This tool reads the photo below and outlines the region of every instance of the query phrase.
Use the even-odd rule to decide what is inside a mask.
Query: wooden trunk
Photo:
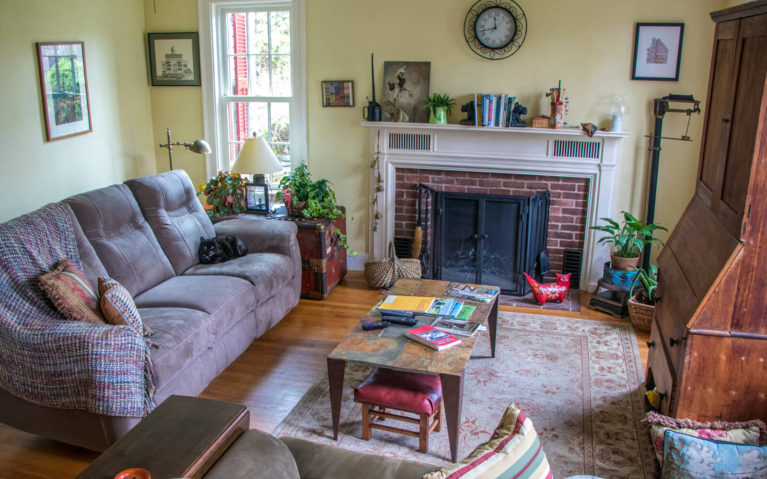
[[[717,22],[700,159],[695,194],[659,257],[658,301],[651,336],[647,375],[649,388],[655,387],[662,397],[660,409],[663,414],[700,420],[730,420],[767,419],[767,276],[765,272],[767,253],[767,84],[767,0],[763,0],[712,13],[712,19]]]
[[[292,217],[282,218],[296,224],[298,228],[297,236],[302,260],[302,277],[301,296],[306,298],[319,299],[325,299],[347,272],[346,249],[338,243],[338,235],[334,232],[337,227],[342,234],[346,234],[346,225],[345,218],[340,216],[333,221],[326,219],[311,219]],[[343,207],[338,207],[344,211]]]

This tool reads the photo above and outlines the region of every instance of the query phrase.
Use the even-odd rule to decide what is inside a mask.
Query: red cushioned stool
[[[398,371],[377,367],[354,391],[354,401],[362,404],[362,439],[369,440],[371,436],[371,428],[375,428],[420,438],[418,452],[427,452],[429,433],[441,430],[442,394],[441,384],[439,376]],[[419,425],[419,432],[373,423],[378,420],[383,421],[386,417]],[[419,415],[417,418],[386,412],[387,408]]]

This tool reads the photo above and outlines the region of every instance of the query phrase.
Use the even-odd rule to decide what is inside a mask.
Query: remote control
[[[385,321],[396,324],[408,326],[415,326],[418,322],[415,318],[400,317],[383,315],[382,317]]]
[[[377,322],[367,323],[362,325],[362,329],[368,331],[366,330],[371,330],[382,329],[387,327],[391,325],[391,322],[387,321],[379,321],[381,322]]]

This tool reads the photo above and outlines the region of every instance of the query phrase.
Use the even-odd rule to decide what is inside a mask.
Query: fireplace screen
[[[499,286],[504,294],[523,295],[530,291],[522,272],[538,278],[548,269],[545,251],[550,198],[547,190],[530,196],[479,195],[463,193],[435,192],[432,214],[432,232],[430,261],[431,276],[436,279]]]

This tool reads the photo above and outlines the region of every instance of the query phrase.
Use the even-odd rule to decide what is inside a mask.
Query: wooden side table
[[[227,402],[184,396],[172,396],[167,399],[135,427],[98,457],[78,478],[111,479],[119,472],[129,468],[140,467],[148,470],[153,479],[176,478],[201,478],[243,432],[249,429],[249,412],[245,406]]]

